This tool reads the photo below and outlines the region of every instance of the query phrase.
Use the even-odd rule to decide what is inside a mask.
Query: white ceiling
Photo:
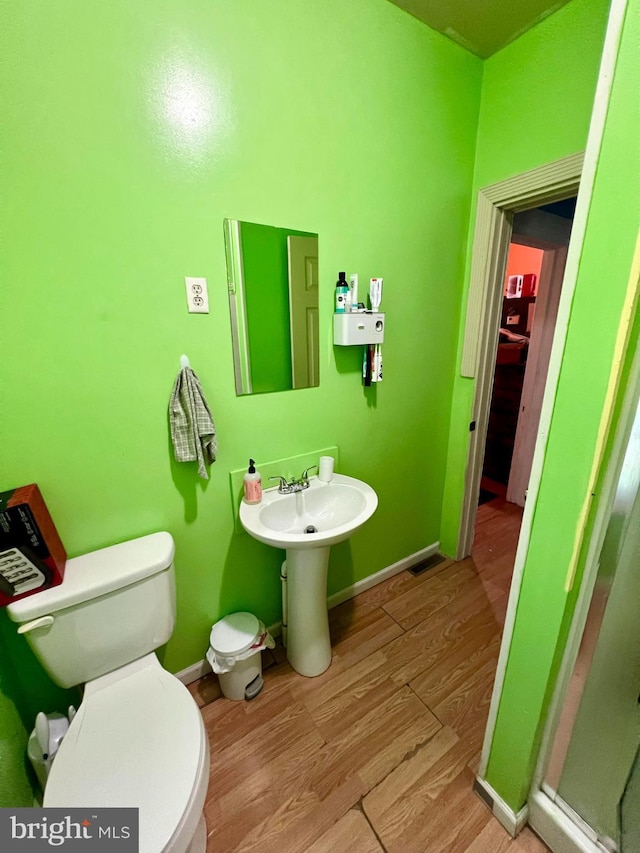
[[[570,0],[389,0],[394,4],[480,57],[487,58],[566,4]]]

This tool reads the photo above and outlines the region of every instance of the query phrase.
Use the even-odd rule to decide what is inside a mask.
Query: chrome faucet
[[[285,477],[280,475],[269,477],[268,480],[279,480],[278,491],[279,494],[290,494],[302,491],[309,487],[309,474],[313,469],[317,469],[318,465],[313,465],[304,470],[300,478],[293,478],[288,481]]]

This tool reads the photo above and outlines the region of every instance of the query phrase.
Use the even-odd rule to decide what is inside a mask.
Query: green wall
[[[556,13],[485,62],[474,179],[474,200],[481,188],[585,149],[610,0],[573,0]],[[456,554],[464,491],[469,437],[468,425],[472,418],[475,381],[460,376],[458,371],[455,376],[442,524],[440,539],[442,550],[449,554]],[[474,206],[471,222],[465,278],[465,303],[469,277],[475,220]],[[465,315],[462,311],[457,366],[461,360]]]
[[[489,782],[513,808],[519,808],[526,799],[536,759],[546,710],[564,646],[564,641],[575,601],[575,592],[567,597],[564,586],[580,510],[585,497],[621,313],[640,225],[640,53],[640,0],[629,2],[590,209],[538,498],[536,505],[506,673],[486,776]],[[637,345],[638,322],[631,345]]]
[[[27,763],[26,753],[28,733],[21,719],[14,695],[17,680],[11,662],[3,655],[0,670],[0,803],[2,807],[31,805],[33,796]]]
[[[475,170],[475,185],[481,187],[584,149],[587,136],[610,0],[573,0],[564,7],[485,62]]]
[[[179,620],[163,661],[174,672],[204,657],[211,623],[224,613],[248,608],[269,624],[280,618],[279,552],[234,532],[228,472],[244,466],[250,455],[260,464],[335,444],[340,447],[340,469],[368,481],[380,495],[375,521],[332,552],[329,586],[332,593],[438,540],[483,63],[384,0],[219,0],[168,0],[158,4],[4,0],[2,145],[4,152],[2,431],[3,458],[0,488],[38,481],[70,556],[164,528],[175,536]],[[225,217],[291,226],[320,234],[320,388],[245,397],[235,397],[222,224]],[[336,272],[341,269],[385,278],[385,381],[378,388],[362,388],[360,350],[332,347],[331,328]],[[208,482],[198,480],[194,466],[174,463],[168,437],[167,404],[182,353],[187,353],[204,386],[218,429],[219,454]],[[188,315],[183,276],[208,277],[210,315]]]

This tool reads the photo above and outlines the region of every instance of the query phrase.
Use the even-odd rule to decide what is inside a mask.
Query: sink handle
[[[267,479],[272,480],[279,480],[279,485],[278,489],[281,494],[287,492],[289,488],[289,484],[285,477],[281,476],[271,476]]]
[[[309,473],[310,472],[314,469],[318,470],[318,465],[313,465],[306,468],[301,477],[301,481],[304,482],[308,481]]]

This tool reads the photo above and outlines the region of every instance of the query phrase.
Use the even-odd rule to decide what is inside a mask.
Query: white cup
[[[318,480],[325,482],[331,482],[333,474],[335,459],[330,456],[321,456],[319,460],[319,467]]]

